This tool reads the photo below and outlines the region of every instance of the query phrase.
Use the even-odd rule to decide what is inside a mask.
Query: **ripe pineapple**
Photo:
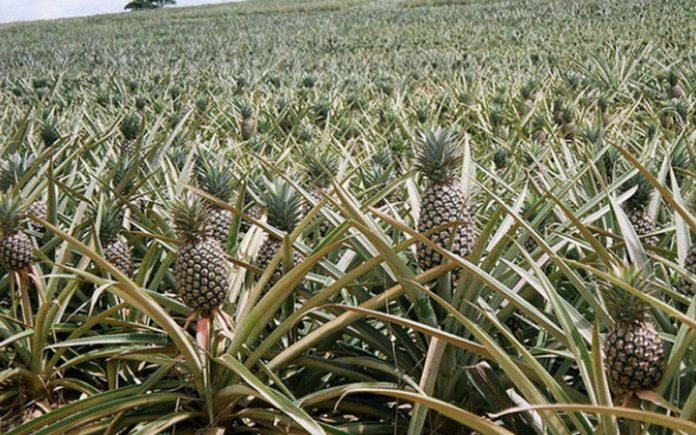
[[[612,391],[616,394],[621,394],[654,389],[662,377],[665,355],[662,341],[648,314],[649,306],[632,294],[614,285],[609,285],[605,294],[608,308],[614,317],[615,323],[607,331],[603,348],[605,356],[605,364]],[[650,279],[644,272],[629,266],[623,266],[617,277],[624,283],[645,292],[653,291]]]
[[[243,103],[240,108],[240,113],[242,117],[242,120],[240,128],[243,140],[247,140],[251,139],[256,132],[257,128],[257,123],[255,118],[253,117],[254,113],[253,107],[247,103]]]
[[[650,200],[651,186],[647,180],[641,175],[637,174],[626,182],[622,187],[622,191],[628,191],[637,185],[637,191],[624,203],[624,208],[638,236],[642,238],[645,247],[655,247],[660,239],[655,235],[649,235],[656,231],[656,224],[649,216],[646,209]]]
[[[289,233],[294,230],[301,218],[301,211],[302,199],[292,186],[283,181],[277,181],[269,185],[268,192],[264,197],[268,215],[268,224],[282,231]],[[261,247],[256,262],[258,267],[265,270],[273,259],[278,253],[282,245],[282,241],[269,237],[265,241]],[[281,260],[268,283],[266,289],[268,289],[283,276],[284,268],[283,261]],[[293,267],[302,261],[301,255],[297,251],[293,251]]]
[[[234,180],[231,173],[226,170],[223,166],[215,164],[204,164],[200,171],[199,178],[201,184],[205,191],[226,203],[230,201]],[[211,203],[207,204],[208,222],[207,230],[209,236],[220,242],[223,247],[226,245],[232,218],[232,213],[228,210],[216,206]]]
[[[422,132],[419,140],[416,167],[430,183],[422,195],[421,210],[417,229],[422,233],[444,224],[459,221],[463,223],[454,228],[455,234],[453,242],[450,240],[453,230],[452,226],[442,229],[427,236],[431,241],[461,256],[469,255],[475,242],[475,231],[473,221],[461,187],[457,179],[456,170],[462,155],[454,144],[452,131],[438,129],[430,132]],[[441,264],[443,256],[427,245],[420,243],[417,246],[417,256],[420,268],[426,270]]]
[[[104,258],[115,266],[121,272],[130,278],[133,278],[133,259],[127,242],[121,237],[121,233],[124,213],[122,208],[116,201],[110,201],[103,206],[99,231],[99,236],[103,252]]]
[[[133,155],[136,149],[136,139],[138,135],[140,127],[140,120],[137,114],[128,114],[122,121],[120,125],[120,129],[125,139],[119,144],[120,151],[123,155],[128,156]]]
[[[225,254],[219,242],[210,237],[207,232],[208,218],[206,208],[202,201],[195,199],[185,199],[174,204],[173,211],[175,228],[180,243],[175,263],[175,277],[180,294],[185,304],[194,310],[199,311],[202,316],[207,317],[224,302],[229,288],[228,266],[225,260]]]
[[[33,248],[31,241],[27,235],[23,232],[22,228],[25,218],[25,210],[20,204],[19,199],[13,195],[5,194],[0,199],[0,263],[7,271],[21,271],[26,269],[32,264],[33,258],[32,252]]]

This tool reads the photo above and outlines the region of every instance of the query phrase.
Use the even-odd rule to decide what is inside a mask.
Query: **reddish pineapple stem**
[[[33,326],[33,319],[29,295],[29,271],[26,269],[17,271],[12,274],[13,280],[15,278],[18,289],[24,322],[31,327]]]

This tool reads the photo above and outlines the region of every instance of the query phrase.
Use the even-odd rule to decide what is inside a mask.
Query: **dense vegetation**
[[[686,0],[597,1],[273,0],[0,26],[0,265],[0,433],[237,433],[652,433],[696,433],[695,315],[696,247],[691,241],[696,229],[695,169],[696,9]]]

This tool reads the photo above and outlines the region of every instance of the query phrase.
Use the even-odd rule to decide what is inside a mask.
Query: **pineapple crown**
[[[246,120],[251,118],[253,116],[254,110],[251,104],[247,102],[242,102],[244,103],[240,103],[239,108],[240,115],[242,116],[242,119]]]
[[[546,122],[543,116],[539,115],[537,115],[533,120],[533,122],[532,122],[534,130],[541,130],[545,127],[546,123]]]
[[[674,171],[676,179],[680,181],[683,177],[685,172],[689,169],[690,163],[689,154],[685,153],[683,149],[679,149],[674,152],[671,157],[671,165]]]
[[[43,141],[46,146],[51,146],[60,139],[60,134],[55,123],[47,119],[42,126],[40,134]]]
[[[200,169],[199,178],[201,185],[207,192],[224,202],[228,202],[230,200],[233,188],[234,178],[230,171],[226,168],[219,164],[213,164],[207,163],[202,165],[203,167]]]
[[[288,183],[282,180],[277,180],[268,185],[268,189],[264,197],[264,199],[268,214],[268,220],[269,224],[281,230],[288,232],[292,232],[300,221],[302,210],[302,202],[303,200],[296,190]]]
[[[136,138],[139,132],[140,126],[140,119],[137,114],[131,113],[126,116],[120,123],[120,130],[126,139],[132,140]]]
[[[15,233],[19,231],[26,218],[25,209],[21,206],[19,198],[15,195],[5,194],[0,199],[0,232],[3,236]]]
[[[378,165],[373,166],[369,166],[361,170],[361,177],[363,184],[366,189],[370,189],[381,185],[385,183],[388,174],[388,170]]]
[[[430,131],[421,130],[417,144],[416,168],[423,173],[424,176],[434,184],[442,184],[452,182],[455,177],[455,171],[462,156],[461,150],[454,143],[454,135],[452,131],[448,129],[435,128],[437,129]]]
[[[114,190],[119,192],[123,196],[127,197],[134,193],[135,187],[135,180],[138,174],[137,166],[137,162],[127,157],[118,159],[111,165],[111,173],[112,183]]]
[[[617,321],[628,322],[636,320],[644,320],[646,316],[650,306],[635,295],[627,291],[623,286],[627,286],[637,289],[646,294],[651,294],[655,292],[655,288],[648,270],[644,267],[639,268],[633,265],[627,264],[622,264],[617,270],[613,271],[613,276],[623,285],[621,286],[610,282],[603,283],[602,287],[609,312],[614,313],[614,319]]]
[[[496,169],[501,169],[506,167],[509,154],[508,150],[504,148],[500,148],[494,153],[493,157],[493,161]]]
[[[669,83],[671,86],[675,86],[678,84],[679,80],[679,78],[677,74],[673,71],[669,71],[668,76],[667,78]]]
[[[115,201],[105,201],[104,205],[101,208],[101,220],[99,228],[99,236],[100,240],[103,244],[116,240],[121,233],[124,213],[122,206]],[[93,215],[93,219],[96,223],[96,210]]]
[[[647,179],[640,173],[635,175],[625,182],[621,187],[621,192],[625,192],[637,186],[637,190],[635,192],[626,202],[627,207],[631,210],[639,210],[645,207],[649,203],[651,192],[651,186]]]
[[[206,237],[206,229],[209,217],[205,205],[200,198],[186,197],[172,204],[171,212],[173,216],[175,231],[180,241],[185,243]]]
[[[324,187],[328,185],[331,179],[332,174],[336,174],[338,167],[338,160],[335,155],[328,152],[321,153],[316,157],[312,155],[312,151],[308,147],[305,151],[305,153],[308,157],[306,162],[308,174],[318,187]]]
[[[386,169],[392,165],[392,157],[391,153],[388,149],[382,148],[378,148],[372,157],[373,162],[382,169]]]
[[[5,159],[0,167],[0,191],[5,192],[13,187],[22,179],[33,162],[33,158],[29,156],[24,157],[18,153],[14,153]]]

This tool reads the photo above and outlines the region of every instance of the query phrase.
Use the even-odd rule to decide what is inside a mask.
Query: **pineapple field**
[[[696,434],[696,7],[687,0],[521,0],[259,0],[240,3],[0,25],[0,361],[0,433],[7,434],[659,434]]]

